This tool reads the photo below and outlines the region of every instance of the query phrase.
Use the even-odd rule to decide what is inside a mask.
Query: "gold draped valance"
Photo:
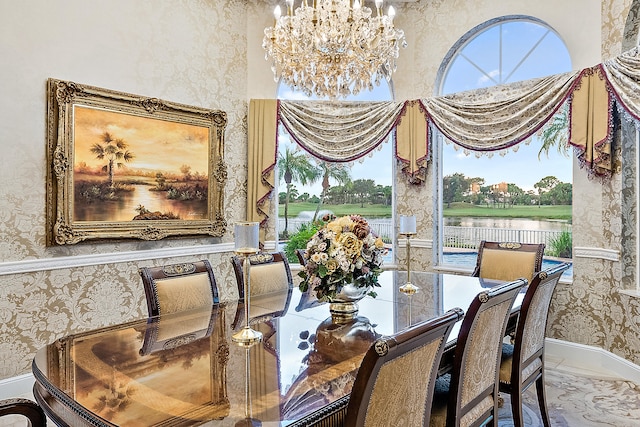
[[[613,107],[615,103],[636,120],[640,120],[640,55],[637,47],[613,59],[583,70],[532,80],[425,99],[399,102],[297,101],[251,100],[249,114],[248,218],[265,222],[268,217],[265,205],[275,185],[274,169],[277,150],[277,123],[282,123],[296,143],[309,153],[324,160],[343,162],[355,160],[372,151],[393,132],[395,139],[395,157],[402,165],[402,170],[412,184],[421,184],[424,180],[429,150],[429,127],[435,127],[454,143],[468,150],[485,152],[505,149],[525,140],[543,126],[568,99],[570,103],[570,125],[569,142],[574,148],[582,166],[591,176],[608,177],[612,172],[611,151]]]

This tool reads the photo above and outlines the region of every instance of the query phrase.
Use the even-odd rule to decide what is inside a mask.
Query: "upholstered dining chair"
[[[42,408],[35,402],[31,400],[22,398],[12,398],[8,399],[0,400],[0,417],[12,415],[19,415],[26,418],[30,427],[44,427],[47,423],[46,417]]]
[[[464,316],[463,309],[456,308],[433,320],[424,322],[394,335],[377,339],[367,352],[359,369],[350,395],[344,422],[344,427],[361,427],[367,425],[374,425],[378,427],[413,426],[426,425],[430,414],[436,376],[444,348],[454,324]]]
[[[207,259],[194,262],[189,262],[152,267],[143,267],[138,270],[143,282],[150,317],[197,309],[211,309],[213,304],[219,302],[217,286],[211,265]]]
[[[472,276],[481,278],[508,281],[512,281],[522,277],[531,282],[535,273],[541,270],[545,244],[529,244],[514,242],[491,242],[482,240],[480,243],[475,267]]]
[[[251,296],[286,290],[293,288],[293,281],[291,271],[286,257],[283,252],[275,252],[271,253],[261,252],[248,257],[250,264],[250,270],[249,268]],[[243,258],[233,255],[232,261],[238,288],[239,299],[244,301],[244,285]]]
[[[527,284],[526,279],[518,279],[480,292],[470,305],[462,322],[454,351],[452,372],[438,377],[436,381],[432,410],[429,425],[436,427],[445,426],[450,427],[457,426],[474,427],[486,424],[497,427],[498,396],[498,371],[500,363],[501,347],[507,322],[514,300],[521,288]]]
[[[378,427],[419,426],[428,425],[435,380],[446,343],[455,323],[465,315],[461,308],[455,308],[436,318],[420,323],[393,335],[380,337],[369,347],[359,368],[350,394],[337,400],[310,421],[308,425],[331,427],[353,427],[374,426]]]
[[[548,312],[552,296],[563,272],[570,267],[570,263],[565,263],[537,273],[529,285],[520,308],[515,334],[514,345],[503,343],[501,360],[499,390],[510,395],[514,426],[518,427],[523,426],[522,403],[522,394],[529,386],[535,382],[540,410],[544,426],[550,427],[550,422],[546,404],[546,400],[544,384],[544,353],[545,333],[547,324]]]

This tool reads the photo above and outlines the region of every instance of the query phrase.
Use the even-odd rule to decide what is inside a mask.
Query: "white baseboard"
[[[0,381],[0,399],[6,399],[20,397],[27,397],[32,395],[32,391],[35,380],[33,375],[31,373],[1,380]]]
[[[564,367],[577,371],[596,374],[600,373],[604,376],[615,376],[621,378],[640,384],[640,366],[637,365],[621,357],[598,347],[591,346],[550,338],[546,338],[545,345],[545,355],[547,359]]]

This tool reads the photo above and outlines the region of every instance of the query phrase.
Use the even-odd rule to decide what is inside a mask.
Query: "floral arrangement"
[[[304,292],[310,289],[315,292],[317,299],[325,301],[332,301],[341,290],[344,285],[352,283],[359,287],[370,288],[379,287],[378,277],[382,271],[381,267],[386,250],[382,239],[372,232],[366,220],[357,214],[338,218],[332,217],[323,218],[326,223],[312,237],[307,244],[305,254],[306,266],[297,274],[303,279],[299,286],[300,290]],[[368,294],[375,298],[375,292],[369,290]]]

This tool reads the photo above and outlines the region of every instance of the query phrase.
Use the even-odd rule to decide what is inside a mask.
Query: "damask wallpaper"
[[[178,239],[156,242],[112,242],[49,248],[45,247],[45,80],[51,77],[228,112],[228,124],[225,136],[225,160],[230,171],[225,192],[225,210],[228,223],[245,219],[246,189],[246,119],[248,98],[275,96],[276,86],[260,48],[263,26],[269,24],[273,0],[114,0],[87,5],[81,0],[64,1],[28,0],[0,3],[0,53],[7,67],[0,68],[0,109],[3,118],[0,133],[3,154],[0,172],[0,267],[27,261],[69,259],[72,267],[0,276],[0,380],[29,372],[31,359],[37,349],[63,335],[146,316],[144,295],[137,271],[138,266],[183,261],[176,256],[144,261],[118,261],[118,254],[174,248],[206,246],[233,242],[229,233],[221,239],[205,238]],[[573,284],[559,286],[553,301],[549,333],[554,338],[601,347],[640,365],[640,300],[617,292],[620,288],[634,286],[635,244],[633,237],[635,182],[628,169],[606,184],[589,181],[576,165],[574,169],[574,246],[620,250],[622,262],[576,257]],[[637,0],[609,0],[527,1],[477,0],[471,9],[466,1],[421,0],[411,3],[398,3],[397,26],[405,30],[409,47],[402,51],[394,84],[396,100],[432,97],[439,65],[451,46],[468,30],[496,16],[524,14],[542,19],[556,29],[570,49],[574,68],[588,67],[621,51],[626,29],[639,27],[626,21],[633,3],[636,18],[640,13]],[[407,184],[398,170],[395,200],[398,213],[416,214],[419,224],[418,240],[429,243],[434,237],[434,166],[430,165],[426,184],[419,188]],[[222,297],[231,301],[237,294],[228,252],[205,250],[201,254],[212,262]],[[74,258],[112,253],[115,262],[74,267]],[[417,269],[432,267],[430,243],[416,247]],[[624,163],[629,141],[620,141],[617,159]],[[270,223],[269,234],[273,240],[274,225]],[[569,12],[577,19],[565,19]]]
[[[225,159],[229,171],[224,200],[227,223],[244,220],[247,93],[246,51],[247,3],[241,0],[136,1],[118,0],[94,3],[89,7],[81,0],[58,2],[30,0],[25,2],[0,4],[0,50],[5,66],[0,71],[2,123],[0,137],[4,152],[0,174],[0,261],[4,264],[26,260],[69,259],[111,253],[115,259],[122,253],[204,245],[232,241],[229,233],[221,239],[207,238],[172,239],[156,242],[114,242],[47,248],[45,244],[45,138],[46,80],[50,77],[212,109],[221,109],[229,115],[225,137]],[[31,273],[0,275],[0,379],[30,372],[30,362],[36,350],[54,339],[72,333],[146,316],[145,297],[137,271],[138,266],[182,261],[172,258],[135,262],[120,262]],[[238,293],[233,278],[229,256],[224,253],[202,254],[213,263],[222,295],[231,299]]]
[[[637,261],[636,242],[635,172],[635,139],[632,131],[622,131],[628,124],[625,118],[621,117],[625,127],[618,128],[614,158],[619,169],[610,181],[605,183],[590,181],[578,170],[574,174],[574,221],[573,225],[574,247],[590,247],[614,249],[620,252],[620,262],[585,258],[574,258],[574,283],[570,286],[558,286],[549,317],[550,337],[599,347],[640,365],[640,299],[621,293],[621,289],[636,289],[638,279],[635,274]],[[638,15],[640,11],[640,1],[609,0],[602,2],[602,57],[607,58],[620,54],[624,47],[634,46],[638,39]]]

